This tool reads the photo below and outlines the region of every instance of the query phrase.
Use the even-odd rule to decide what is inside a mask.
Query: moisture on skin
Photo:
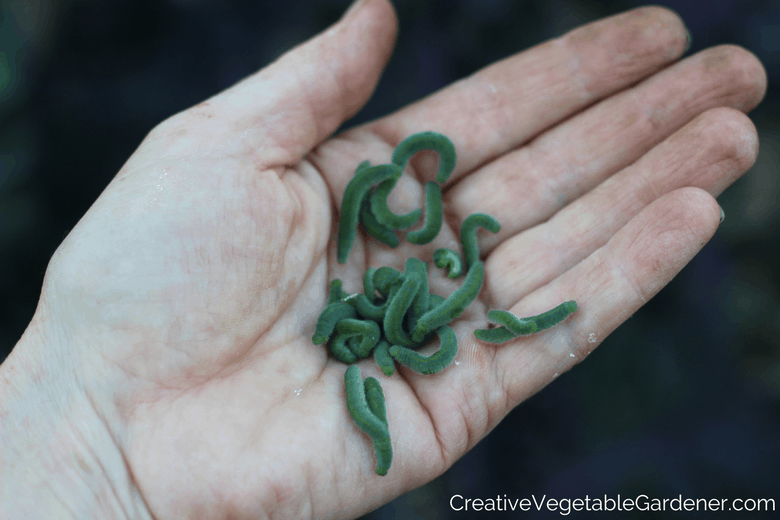
[[[486,214],[480,213],[475,213],[466,218],[461,225],[460,236],[462,245],[464,252],[464,258],[465,268],[468,270],[475,262],[479,261],[479,248],[477,240],[477,228],[482,227],[493,233],[498,233],[500,229],[500,224],[492,217]]]
[[[444,269],[448,269],[448,277],[454,279],[460,276],[463,272],[463,262],[458,254],[453,250],[446,248],[440,248],[434,252],[433,257],[434,265],[439,268]]]
[[[372,186],[389,179],[400,177],[402,171],[398,166],[390,164],[371,166],[358,170],[346,187],[342,201],[337,246],[337,258],[339,263],[345,264],[356,236],[362,201],[370,191]]]
[[[430,243],[439,234],[443,221],[442,195],[440,187],[433,181],[426,183],[426,210],[425,223],[423,228],[419,230],[409,232],[406,237],[409,242],[420,245]]]
[[[478,261],[470,267],[461,287],[442,303],[420,317],[414,330],[412,339],[419,341],[428,333],[448,324],[459,316],[478,295],[482,286],[484,275],[484,264]]]
[[[457,338],[453,330],[447,326],[441,326],[436,331],[441,343],[440,348],[433,354],[429,356],[424,356],[410,349],[395,345],[390,348],[390,354],[394,359],[418,373],[429,375],[439,372],[451,364],[457,353]]]
[[[445,135],[431,131],[427,131],[414,134],[403,140],[396,148],[392,157],[392,162],[403,169],[414,154],[424,150],[432,150],[438,153],[439,157],[439,169],[435,180],[440,184],[444,184],[448,179],[455,167],[457,157],[454,145]]]

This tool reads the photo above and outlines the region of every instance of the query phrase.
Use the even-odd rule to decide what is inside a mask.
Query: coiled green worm
[[[372,413],[378,418],[388,427],[385,403],[383,392],[378,380],[372,377],[367,377],[364,381],[364,385],[367,404]],[[377,461],[376,473],[382,476],[386,475],[390,467],[392,460],[392,449],[388,434],[388,439],[386,443],[380,443],[372,439]]]
[[[390,193],[397,183],[398,179],[390,179],[379,184],[374,190],[370,197],[370,210],[378,223],[390,229],[404,229],[409,227],[419,220],[421,213],[421,209],[416,209],[404,215],[397,215],[390,210],[387,204],[387,199]]]
[[[416,344],[404,331],[402,327],[403,318],[409,308],[412,304],[419,291],[420,285],[420,281],[417,276],[409,275],[405,280],[392,299],[389,303],[383,323],[385,336],[392,345],[412,346]]]
[[[350,295],[342,289],[342,281],[339,279],[335,279],[331,281],[329,295],[328,304],[340,301],[341,300]]]
[[[346,400],[348,410],[354,422],[361,430],[372,438],[377,461],[376,474],[385,475],[389,469],[392,457],[392,451],[389,432],[385,416],[384,420],[377,416],[368,405],[367,395],[358,365],[350,365],[347,369],[345,375]],[[378,397],[374,383],[370,383],[372,390],[371,400],[374,407],[380,414],[384,406],[384,397]],[[380,386],[377,380],[376,387]]]
[[[459,255],[453,250],[446,248],[440,248],[434,252],[433,257],[434,265],[439,268],[444,269],[448,269],[448,277],[454,279],[460,276],[463,271],[463,263]]]
[[[421,245],[431,242],[438,234],[441,228],[443,220],[442,195],[439,185],[432,181],[426,182],[426,203],[425,207],[426,213],[424,227],[418,230],[409,232],[406,237],[410,243]]]
[[[356,318],[356,312],[353,306],[342,301],[338,301],[327,305],[318,318],[314,334],[312,340],[315,345],[325,343],[333,332],[337,323],[344,319]]]
[[[395,363],[389,352],[390,346],[389,342],[382,337],[377,344],[374,350],[374,359],[386,377],[392,376],[395,371]]]
[[[505,327],[511,331],[515,336],[532,334],[537,331],[537,327],[536,322],[528,318],[522,319],[513,314],[508,311],[502,310],[490,310],[487,316],[489,320]]]
[[[370,166],[366,168],[357,170],[355,175],[347,185],[342,202],[340,215],[337,248],[337,255],[338,263],[345,263],[355,239],[363,199],[369,193],[372,186],[385,180],[400,177],[402,169],[389,163],[384,165]]]
[[[383,322],[386,311],[387,302],[383,302],[381,305],[377,305],[369,301],[367,296],[363,294],[358,294],[355,299],[356,303],[355,308],[360,317],[378,322]]]
[[[369,302],[373,304],[376,300],[377,296],[373,280],[376,270],[375,268],[371,267],[365,272],[363,280],[364,292]]]
[[[352,364],[357,362],[358,358],[347,344],[347,341],[353,337],[351,334],[338,334],[328,342],[328,348],[334,358],[346,364]]]
[[[371,210],[370,201],[370,196],[366,195],[361,204],[361,208],[359,222],[367,233],[372,237],[392,248],[396,248],[400,242],[397,236],[392,229],[384,225],[378,221]]]
[[[479,248],[477,240],[477,227],[482,227],[493,233],[497,233],[500,229],[500,224],[492,217],[486,214],[480,213],[475,213],[466,218],[462,224],[460,232],[460,237],[464,253],[465,268],[470,270],[470,266],[479,260]]]
[[[376,322],[368,320],[348,319],[344,319],[338,322],[337,327],[339,334],[344,334],[357,336],[361,336],[361,341],[358,347],[353,347],[352,350],[355,355],[360,358],[368,357],[371,352],[376,345],[380,337],[381,332],[379,326]]]
[[[415,133],[403,140],[395,149],[392,158],[392,162],[403,169],[413,155],[422,150],[432,150],[437,152],[439,156],[439,169],[436,177],[436,181],[441,184],[445,183],[454,169],[456,162],[456,153],[454,145],[447,137],[442,134],[430,131]]]
[[[390,348],[390,354],[394,359],[410,368],[416,372],[427,375],[436,373],[449,366],[454,359],[457,353],[457,338],[453,330],[447,326],[442,326],[435,330],[441,342],[439,349],[433,354],[426,357],[410,349],[394,345]]]
[[[403,274],[396,270],[390,267],[384,266],[377,269],[374,275],[373,282],[375,287],[384,297],[388,297],[392,285],[399,281],[403,281]]]
[[[448,324],[459,316],[478,295],[482,286],[484,275],[484,264],[478,261],[471,265],[461,287],[454,292],[442,303],[420,317],[413,331],[412,339],[418,341],[431,331]]]

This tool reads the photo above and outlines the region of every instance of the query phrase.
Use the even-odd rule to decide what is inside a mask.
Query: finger
[[[697,187],[716,197],[753,165],[758,152],[758,140],[755,127],[747,116],[734,109],[718,108],[705,112],[646,154],[640,160],[611,177],[594,189],[566,207],[545,223],[525,231],[508,239],[495,249],[486,260],[486,270],[491,274],[485,281],[494,308],[507,309],[525,295],[546,284],[590,255],[657,198],[686,186]]]
[[[369,98],[391,53],[397,29],[397,20],[391,4],[386,0],[358,0],[338,22],[324,32],[291,50],[269,65],[218,95],[174,117],[173,124],[187,125],[208,119],[208,131],[213,140],[205,144],[211,148],[226,149],[227,154],[255,157],[259,168],[294,164],[359,110]]]
[[[502,225],[501,232],[480,242],[483,251],[490,251],[492,247],[522,230],[547,220],[565,204],[596,186],[615,172],[631,164],[653,147],[699,114],[711,108],[725,106],[746,112],[758,105],[766,90],[766,74],[759,60],[746,50],[733,46],[720,46],[702,52],[670,67],[637,85],[597,104],[545,133],[521,149],[509,153],[470,174],[445,194],[447,206],[459,222],[474,212],[485,212],[495,217]]]
[[[458,161],[450,183],[472,169],[490,159],[516,147],[538,133],[600,99],[630,85],[680,57],[686,46],[686,31],[679,17],[669,10],[657,7],[637,9],[590,24],[492,65],[422,100],[365,127],[382,138],[393,147],[411,134],[426,130],[438,131],[450,137],[458,152]],[[432,179],[435,174],[432,170],[422,180]]]
[[[719,226],[721,210],[712,196],[701,189],[688,187],[677,190],[654,201],[614,235],[608,242],[566,273],[528,296],[508,310],[519,316],[531,315],[550,309],[564,300],[576,300],[580,309],[559,325],[541,334],[523,337],[497,347],[484,345],[487,355],[494,356],[492,370],[495,374],[494,388],[500,388],[505,392],[496,392],[504,398],[494,401],[498,414],[505,413],[583,359],[614,330],[671,281],[711,238]]]

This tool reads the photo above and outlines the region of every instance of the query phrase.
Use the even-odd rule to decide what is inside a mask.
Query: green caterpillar
[[[376,474],[381,475],[386,475],[392,460],[392,449],[385,411],[384,396],[378,382],[373,378],[366,378],[376,382],[367,383],[371,392],[367,392],[357,365],[350,365],[347,369],[345,375],[345,382],[347,405],[348,410],[354,422],[361,430],[372,438],[377,462]]]
[[[494,310],[489,311],[488,318],[492,321],[502,324],[502,327],[491,329],[481,329],[475,330],[475,337],[482,341],[492,343],[503,343],[519,336],[538,332],[550,328],[564,320],[578,310],[578,305],[574,300],[565,302],[546,312],[538,315],[525,318],[520,318],[506,311]]]
[[[448,277],[454,279],[460,276],[463,271],[463,262],[458,254],[453,250],[445,248],[440,248],[434,252],[433,257],[434,265],[439,268],[444,269],[448,269]]]
[[[426,214],[424,227],[419,230],[409,232],[406,237],[409,242],[420,245],[429,243],[437,236],[441,228],[443,220],[442,195],[440,187],[434,182],[428,182],[426,185]]]
[[[442,303],[420,317],[413,331],[412,339],[419,342],[428,333],[450,323],[459,316],[478,295],[482,286],[484,275],[484,263],[477,261],[469,269],[463,284],[448,298]]]
[[[475,262],[479,261],[479,249],[477,239],[477,227],[482,227],[493,233],[498,233],[500,229],[500,224],[491,216],[481,213],[475,213],[466,218],[461,225],[460,236],[464,254],[465,269],[469,269]]]
[[[367,196],[372,186],[386,180],[400,177],[402,170],[398,166],[390,164],[371,166],[357,170],[355,175],[347,185],[342,202],[337,245],[337,258],[339,263],[345,263],[355,239],[363,199]]]
[[[395,345],[390,348],[390,354],[394,359],[419,373],[428,375],[436,373],[449,366],[454,359],[457,353],[457,338],[453,330],[448,326],[441,326],[436,331],[441,343],[440,348],[433,354],[427,357],[407,348]]]
[[[406,138],[396,148],[392,157],[392,162],[403,169],[413,155],[422,150],[433,150],[437,152],[439,156],[439,168],[436,180],[439,184],[444,184],[447,180],[455,167],[457,157],[454,145],[447,136],[431,131],[427,131],[414,134]]]

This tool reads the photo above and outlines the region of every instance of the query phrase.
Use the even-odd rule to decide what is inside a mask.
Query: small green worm
[[[347,341],[354,336],[347,334],[338,334],[328,342],[329,350],[334,358],[346,364],[352,364],[357,362],[358,358],[347,344]]]
[[[508,311],[502,310],[490,310],[487,316],[489,320],[505,327],[517,336],[531,334],[537,331],[537,324],[532,320],[527,318],[522,319],[513,314]]]
[[[358,335],[362,338],[358,347],[353,347],[352,350],[357,357],[362,358],[368,357],[371,352],[378,342],[381,332],[379,326],[376,322],[368,320],[348,319],[344,319],[338,322],[337,327],[339,334]]]
[[[482,227],[493,233],[497,233],[500,229],[500,224],[492,217],[486,214],[480,213],[475,213],[466,218],[462,224],[460,232],[460,237],[464,253],[465,268],[469,269],[471,265],[479,260],[479,248],[477,240],[477,227]]]
[[[404,215],[397,215],[390,210],[387,204],[387,199],[390,193],[397,183],[398,179],[391,179],[378,184],[370,198],[370,210],[378,223],[390,229],[404,229],[413,225],[418,221],[421,216],[421,209],[416,209]]]
[[[364,197],[369,193],[372,186],[385,180],[400,177],[402,171],[400,167],[390,164],[371,166],[357,170],[355,175],[347,185],[342,202],[340,215],[337,248],[337,255],[338,263],[346,263],[350,251],[356,237],[359,215]]]
[[[574,301],[567,301],[544,313],[535,316],[524,318],[522,319],[531,321],[535,323],[537,331],[545,330],[559,323],[578,310],[578,304]]]
[[[395,371],[395,363],[389,352],[390,343],[383,338],[379,340],[374,351],[374,359],[386,377],[392,376]]]
[[[378,380],[372,377],[367,377],[364,381],[364,386],[367,405],[373,414],[383,422],[387,427],[387,422],[385,401],[383,392]],[[376,473],[382,476],[386,475],[390,467],[392,460],[392,449],[388,435],[387,442],[380,443],[372,439],[377,461]]]
[[[312,340],[315,345],[325,343],[333,332],[337,323],[344,319],[356,318],[356,313],[355,308],[351,305],[342,301],[338,301],[333,303],[328,304],[319,316],[315,329],[315,333]]]
[[[406,237],[409,242],[418,245],[426,244],[432,241],[438,234],[441,228],[443,220],[442,197],[441,190],[439,186],[436,182],[430,181],[426,183],[426,203],[425,207],[426,213],[424,227],[418,230],[409,232]]]
[[[434,252],[433,257],[434,265],[439,268],[444,269],[448,269],[448,277],[454,279],[460,276],[463,271],[463,263],[459,255],[453,250],[446,248],[440,248]]]
[[[389,461],[386,455],[392,453],[388,426],[385,422],[374,414],[368,404],[363,380],[357,365],[350,365],[347,369],[345,375],[345,381],[347,408],[354,422],[362,431],[370,436],[374,442],[374,447],[378,464],[376,470],[377,474],[384,475],[389,468]]]
[[[492,343],[503,343],[517,337],[519,337],[504,326],[491,329],[477,329],[474,333],[476,338],[483,342]]]
[[[392,248],[396,248],[400,242],[397,236],[392,229],[379,222],[374,215],[371,209],[368,194],[361,204],[361,209],[359,219],[360,224],[369,235]]]
[[[404,316],[416,297],[420,286],[420,280],[415,276],[407,276],[405,280],[393,298],[389,303],[383,323],[385,336],[392,345],[412,346],[416,343],[404,332],[402,325]]]
[[[424,356],[410,349],[395,345],[390,348],[390,354],[394,359],[410,368],[416,372],[427,375],[436,373],[449,366],[454,359],[457,353],[457,338],[453,330],[447,326],[441,326],[436,331],[441,343],[440,348],[433,354],[429,356]]]
[[[385,266],[377,269],[374,275],[373,282],[375,287],[384,297],[388,297],[392,285],[399,281],[403,281],[403,275],[398,271],[390,267]]]
[[[428,333],[450,323],[459,316],[478,295],[482,286],[484,275],[484,263],[477,261],[469,267],[467,274],[461,287],[442,303],[420,317],[413,331],[413,340],[419,341]]]
[[[441,184],[445,183],[454,169],[456,162],[456,153],[455,148],[451,140],[442,134],[429,131],[414,134],[403,140],[395,149],[392,158],[392,162],[403,169],[414,154],[423,150],[432,150],[437,152],[439,156],[439,168],[436,181]]]
[[[419,288],[411,307],[413,317],[418,317],[424,314],[428,310],[430,297],[428,285],[427,271],[426,264],[420,260],[414,257],[407,259],[405,266],[405,274],[416,276],[420,283]]]
[[[359,316],[365,319],[372,320],[378,322],[383,322],[386,311],[387,301],[380,305],[377,305],[369,301],[368,297],[363,294],[358,294],[355,299],[356,303],[355,308]]]

